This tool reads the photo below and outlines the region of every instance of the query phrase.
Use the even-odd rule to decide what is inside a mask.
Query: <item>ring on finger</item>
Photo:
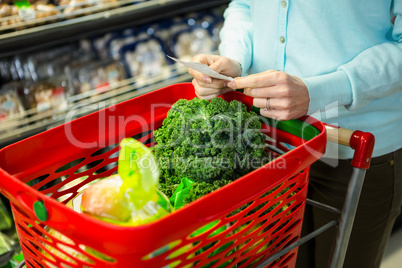
[[[270,98],[267,98],[266,101],[265,105],[265,109],[263,110],[268,111],[269,109],[269,102]]]

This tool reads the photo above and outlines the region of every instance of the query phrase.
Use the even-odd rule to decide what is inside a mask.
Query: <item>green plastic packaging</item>
[[[169,202],[173,205],[174,209],[178,209],[182,207],[183,207],[184,201],[184,200],[189,193],[191,186],[194,182],[193,181],[186,178],[182,178],[181,181],[181,182],[172,195],[169,200],[171,201]]]
[[[81,205],[84,212],[108,222],[121,225],[136,226],[148,223],[166,215],[173,210],[167,197],[161,192],[157,188],[159,181],[160,170],[156,159],[150,148],[148,148],[140,142],[132,138],[127,138],[122,140],[120,145],[121,149],[118,162],[118,174],[105,178],[94,184],[84,192]],[[102,200],[96,197],[103,196]]]

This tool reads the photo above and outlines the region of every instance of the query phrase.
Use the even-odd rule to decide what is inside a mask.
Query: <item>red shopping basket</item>
[[[267,145],[276,147],[285,152],[266,165],[174,212],[152,223],[137,227],[126,227],[110,224],[76,212],[64,204],[79,194],[85,186],[93,180],[113,174],[117,171],[118,144],[123,138],[131,136],[151,146],[153,142],[152,134],[161,124],[172,104],[181,98],[190,99],[196,97],[191,83],[183,83],[160,89],[99,111],[6,147],[0,150],[0,191],[11,201],[15,222],[27,267],[233,267],[251,267],[298,239],[300,235],[307,192],[309,166],[323,155],[326,142],[325,128],[318,120],[308,117],[298,120],[296,125],[283,122],[266,121],[261,131],[267,135]],[[297,248],[271,263],[268,267],[294,267],[296,259]],[[233,92],[222,96],[226,101],[237,100],[251,107],[252,99],[244,94]],[[57,231],[69,239],[62,239],[49,229]]]

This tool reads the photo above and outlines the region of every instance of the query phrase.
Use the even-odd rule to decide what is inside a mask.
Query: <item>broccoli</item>
[[[265,149],[265,136],[260,132],[261,124],[257,115],[253,112],[247,112],[246,106],[235,100],[229,103],[220,98],[215,98],[210,101],[195,98],[189,101],[182,99],[173,104],[160,128],[154,131],[155,143],[154,151],[161,169],[161,184],[176,184],[177,178],[187,177],[196,182],[200,183],[204,182],[213,184],[217,180],[225,180],[232,181],[263,165],[269,161],[268,153]]]
[[[187,204],[211,192],[218,189],[223,186],[231,182],[231,180],[227,180],[221,179],[223,180],[217,180],[212,183],[204,182],[196,182],[192,185],[190,190],[189,193],[184,200],[184,204]]]

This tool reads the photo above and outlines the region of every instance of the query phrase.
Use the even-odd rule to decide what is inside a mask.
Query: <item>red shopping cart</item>
[[[152,132],[160,126],[171,105],[181,98],[190,99],[195,97],[191,83],[185,83],[166,87],[107,108],[65,124],[4,148],[0,152],[0,192],[10,200],[22,250],[28,267],[246,267],[254,266],[275,267],[294,267],[296,260],[306,199],[310,165],[324,154],[327,137],[324,124],[308,116],[293,121],[281,122],[266,119],[261,130],[267,137],[267,149],[276,158],[266,165],[213,192],[157,221],[143,226],[127,227],[109,224],[76,212],[64,205],[82,192],[87,184],[99,178],[109,176],[117,171],[118,144],[123,138],[131,136],[150,146],[154,145]],[[333,258],[342,262],[343,248],[347,243],[355,208],[348,202],[340,223],[339,248]],[[368,134],[358,132],[352,135],[351,146],[364,151],[356,161],[366,168],[369,163],[371,142],[361,142]],[[221,97],[228,101],[237,100],[245,104],[251,109],[252,99],[238,92],[232,92]],[[352,181],[361,181],[363,173],[359,171],[353,176]],[[359,197],[352,193],[347,197],[357,202]],[[62,239],[51,230],[55,231],[67,239]],[[360,188],[360,183],[356,183],[355,189]]]

